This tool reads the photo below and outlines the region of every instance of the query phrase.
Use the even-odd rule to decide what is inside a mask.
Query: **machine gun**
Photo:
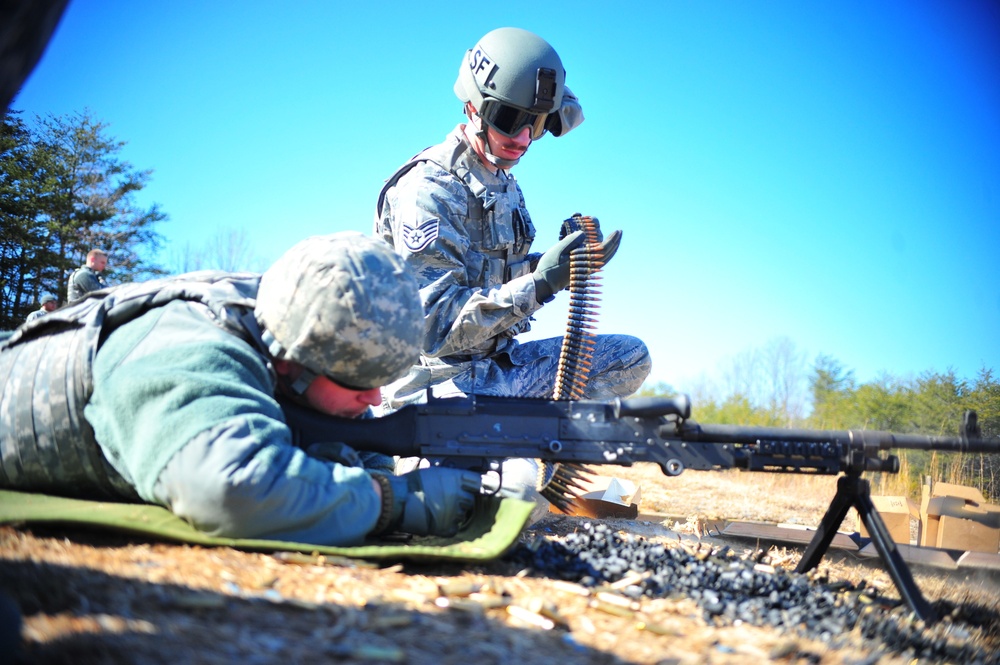
[[[428,399],[427,403],[410,405],[381,418],[358,420],[335,418],[293,404],[282,404],[296,444],[304,448],[315,442],[342,442],[354,448],[394,456],[428,458],[433,463],[487,472],[501,459],[533,457],[553,469],[544,480],[555,485],[554,491],[542,493],[565,512],[573,500],[575,471],[586,465],[632,465],[639,462],[656,463],[667,476],[676,476],[687,469],[704,470],[740,469],[756,472],[841,474],[836,493],[796,570],[804,573],[819,564],[851,506],[857,510],[904,601],[927,623],[937,620],[935,611],[921,593],[870,496],[870,483],[860,475],[865,471],[899,472],[899,458],[883,451],[898,449],[1000,453],[1000,439],[982,440],[974,411],[967,412],[958,437],[912,435],[862,430],[829,431],[699,424],[690,419],[690,402],[687,397],[618,399],[610,402],[473,396],[466,398]]]

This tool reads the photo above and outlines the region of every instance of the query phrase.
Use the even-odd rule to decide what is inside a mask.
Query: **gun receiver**
[[[937,617],[916,586],[896,546],[870,498],[870,484],[860,476],[864,471],[899,472],[898,457],[880,453],[894,449],[1000,453],[1000,439],[981,439],[974,412],[966,413],[959,437],[913,435],[863,430],[829,431],[699,424],[690,419],[690,400],[685,396],[670,398],[636,398],[606,402],[475,396],[466,398],[430,399],[424,404],[410,405],[381,418],[354,420],[331,417],[294,404],[282,404],[295,444],[305,448],[312,443],[337,441],[358,449],[394,456],[427,458],[436,463],[482,471],[490,470],[494,461],[512,458],[531,458],[554,464],[630,466],[638,462],[656,463],[667,476],[675,476],[687,469],[711,471],[734,468],[757,472],[840,474],[837,493],[797,568],[801,573],[818,565],[851,506],[857,510],[904,600],[928,623]]]
[[[735,468],[751,471],[838,474],[849,470],[897,472],[898,464],[894,457],[879,458],[879,452],[895,448],[965,452],[1000,452],[1000,443],[962,437],[936,437],[861,430],[828,431],[699,424],[690,419],[690,401],[684,396],[673,398],[637,398],[609,401],[566,401],[478,396],[464,399],[432,399],[424,404],[409,405],[382,418],[355,420],[337,418],[295,405],[282,405],[297,445],[336,440],[356,448],[394,456],[448,459],[455,466],[486,469],[488,459],[533,458],[555,463],[631,466],[639,462],[656,463],[666,475],[678,475],[687,469],[712,470]]]

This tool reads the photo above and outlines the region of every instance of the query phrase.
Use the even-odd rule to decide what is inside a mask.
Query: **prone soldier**
[[[420,535],[453,535],[471,510],[481,479],[477,473],[452,469],[427,469],[395,477],[392,459],[375,453],[360,454],[335,444],[336,435],[305,450],[295,447],[276,395],[293,400],[320,412],[347,418],[364,417],[380,399],[380,386],[402,376],[418,357],[422,318],[416,279],[386,244],[355,232],[309,238],[295,245],[263,274],[207,272],[114,287],[24,325],[0,345],[0,376],[8,377],[0,395],[0,488],[160,504],[212,536],[287,540],[328,545],[354,545],[370,534],[399,531]]]

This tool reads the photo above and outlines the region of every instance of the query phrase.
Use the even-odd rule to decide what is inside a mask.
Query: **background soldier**
[[[50,294],[47,294],[41,298],[39,309],[32,312],[26,317],[26,322],[29,322],[41,317],[55,310],[58,305],[57,299]]]
[[[73,304],[83,298],[87,293],[101,289],[108,285],[101,274],[107,266],[108,257],[104,251],[99,249],[91,249],[87,255],[85,264],[77,269],[70,275],[67,285],[67,299],[69,304]]]

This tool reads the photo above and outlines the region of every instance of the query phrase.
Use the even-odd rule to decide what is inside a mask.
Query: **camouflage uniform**
[[[107,287],[107,283],[102,275],[88,266],[84,265],[72,272],[67,283],[67,300],[70,304],[76,302],[83,298],[87,293]]]
[[[32,312],[26,317],[25,322],[30,322],[49,314],[49,311],[44,308],[45,307],[40,307],[39,309]]]
[[[435,395],[484,394],[503,396],[547,397],[552,395],[562,340],[557,338],[519,343],[514,336],[529,329],[531,317],[538,309],[532,272],[540,255],[528,253],[536,233],[517,182],[507,171],[487,168],[468,143],[459,124],[442,143],[415,156],[387,181],[378,202],[374,231],[397,251],[419,276],[425,316],[423,355],[407,376],[383,389],[384,406],[390,410],[422,398],[429,386]],[[643,342],[629,335],[598,335],[585,397],[601,400],[631,394],[640,387],[652,364]]]
[[[0,346],[0,487],[80,496],[145,501],[163,505],[209,534],[341,545],[360,542],[380,518],[381,506],[367,471],[315,458],[294,447],[281,409],[274,398],[276,384],[268,350],[253,312],[261,276],[203,272],[166,280],[120,286],[25,325]],[[368,469],[391,471],[392,459],[369,453],[363,459]]]

